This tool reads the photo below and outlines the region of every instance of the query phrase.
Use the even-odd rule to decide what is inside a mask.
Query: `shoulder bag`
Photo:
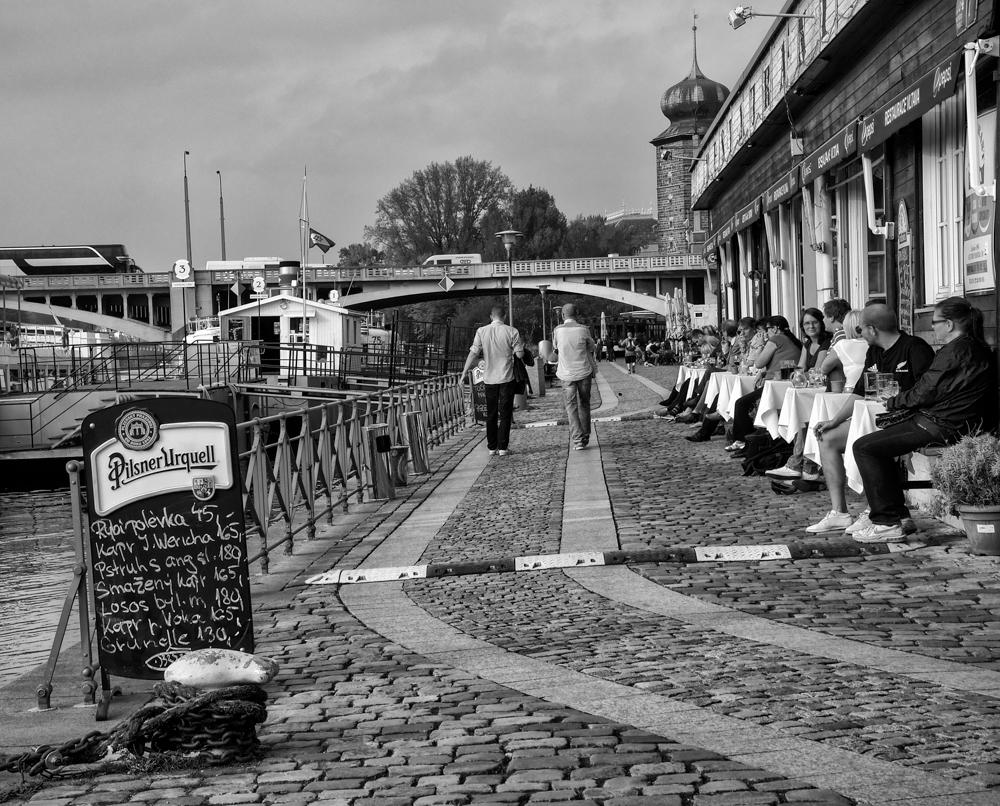
[[[875,422],[876,427],[883,430],[902,423],[910,419],[918,413],[918,409],[905,408],[901,408],[876,415]]]

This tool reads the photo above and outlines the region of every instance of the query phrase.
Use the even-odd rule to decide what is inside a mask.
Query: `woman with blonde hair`
[[[852,309],[845,316],[843,322],[845,338],[833,344],[821,366],[821,372],[828,376],[828,386],[831,391],[839,391],[852,392],[863,370],[866,353],[869,345],[861,336],[861,311]],[[841,389],[836,387],[842,383]]]

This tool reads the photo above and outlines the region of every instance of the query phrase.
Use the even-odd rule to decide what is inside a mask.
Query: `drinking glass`
[[[879,399],[884,402],[898,394],[900,390],[898,381],[891,380],[884,383],[883,384],[879,393]]]
[[[877,399],[878,391],[878,373],[870,371],[865,371],[865,398],[871,400]]]

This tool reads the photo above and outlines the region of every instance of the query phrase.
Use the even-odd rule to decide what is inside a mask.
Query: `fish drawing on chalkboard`
[[[216,481],[214,476],[200,476],[192,478],[192,491],[195,498],[201,501],[206,501],[212,498],[215,492],[215,483]]]

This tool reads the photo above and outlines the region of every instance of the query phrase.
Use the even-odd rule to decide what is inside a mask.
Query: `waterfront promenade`
[[[744,478],[716,440],[695,445],[683,439],[691,429],[649,417],[675,377],[676,367],[644,368],[627,377],[620,364],[601,364],[597,415],[626,419],[597,423],[591,448],[571,452],[566,425],[515,429],[509,457],[488,457],[482,429],[468,429],[431,454],[433,473],[400,490],[396,501],[359,505],[272,565],[274,573],[253,583],[258,652],[278,658],[283,668],[269,690],[269,718],[259,731],[268,754],[256,765],[147,775],[121,772],[51,781],[6,802],[65,805],[136,802],[190,805],[252,803],[413,805],[571,802],[629,806],[730,806],[789,803],[996,806],[1000,801],[1000,562],[969,554],[963,537],[927,518],[907,551],[859,556],[849,538],[808,536],[803,529],[829,508],[826,493],[775,496],[764,478]],[[466,575],[382,583],[306,586],[305,579],[328,570],[506,559],[528,555],[777,544],[822,550],[831,556],[772,561],[643,563]],[[1,692],[0,752],[93,730],[93,708],[75,708],[77,691],[57,688],[54,713],[29,715],[35,679],[27,678]],[[562,402],[557,388],[515,418],[519,426],[560,419]],[[145,682],[124,681],[133,694],[112,704],[112,717],[126,717],[141,701]],[[0,773],[0,800],[20,779]]]

